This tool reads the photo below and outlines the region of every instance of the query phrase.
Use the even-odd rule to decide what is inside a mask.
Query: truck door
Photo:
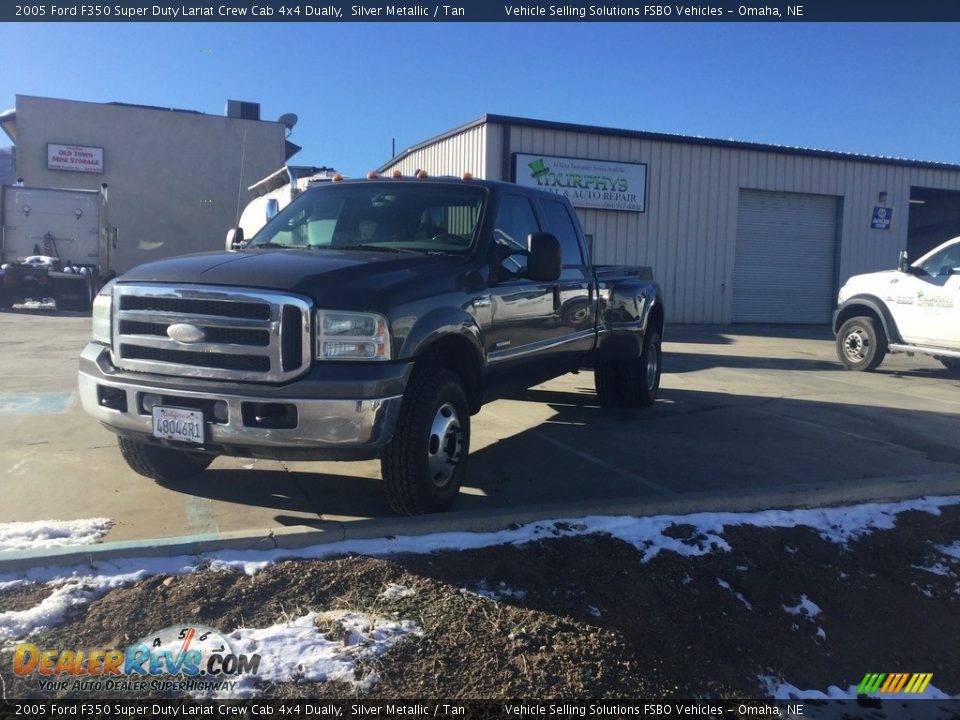
[[[595,323],[594,282],[591,267],[585,255],[575,219],[571,216],[569,207],[560,200],[542,199],[541,203],[548,231],[555,235],[560,243],[562,251],[562,268],[554,299],[558,314],[557,338],[563,343],[558,347],[558,351],[578,359],[593,348],[595,337]]]
[[[912,323],[901,328],[904,339],[910,342],[938,347],[960,348],[960,239],[919,262],[921,274],[908,276],[908,282],[914,298],[914,303],[911,311]]]
[[[528,197],[517,194],[505,194],[500,197],[494,225],[494,249],[502,258],[495,269],[496,278],[491,282],[488,296],[473,301],[490,304],[490,324],[485,330],[485,350],[492,370],[507,369],[513,370],[519,365],[536,362],[538,356],[554,343],[558,325],[558,315],[554,305],[554,283],[530,281],[526,276],[526,256],[528,235],[542,231]],[[511,255],[510,250],[521,251]]]

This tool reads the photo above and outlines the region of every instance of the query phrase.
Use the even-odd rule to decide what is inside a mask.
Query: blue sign
[[[892,208],[878,206],[874,206],[873,213],[870,225],[871,229],[877,229],[886,230],[890,228],[892,217]]]

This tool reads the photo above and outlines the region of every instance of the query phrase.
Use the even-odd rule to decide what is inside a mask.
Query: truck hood
[[[889,285],[891,280],[903,278],[903,274],[895,270],[889,270],[857,275],[850,277],[843,287],[847,292],[847,296],[865,292],[869,292],[875,294],[886,290]]]
[[[320,307],[375,309],[377,297],[409,286],[411,291],[428,279],[436,292],[435,278],[447,277],[452,289],[459,269],[467,263],[468,256],[451,255],[433,256],[370,251],[265,249],[234,253],[220,252],[194,254],[167,259],[137,266],[120,277],[118,282],[139,282],[235,286],[293,292],[313,298]]]

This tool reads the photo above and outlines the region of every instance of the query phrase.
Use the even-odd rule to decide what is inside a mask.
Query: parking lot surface
[[[466,481],[453,511],[538,508],[560,502],[589,511],[600,503],[641,498],[681,498],[692,493],[724,493],[747,496],[810,483],[849,483],[870,497],[868,480],[945,477],[960,491],[960,381],[928,357],[889,356],[877,373],[844,371],[835,357],[832,336],[827,327],[667,326],[661,396],[653,408],[639,411],[609,411],[597,406],[591,372],[569,375],[487,406],[473,420],[472,452]],[[167,486],[134,474],[121,459],[113,435],[83,413],[76,392],[76,359],[88,336],[90,319],[79,314],[6,313],[0,313],[0,378],[0,476],[5,482],[0,522],[108,517],[114,524],[105,541],[145,540],[185,536],[208,538],[243,532],[264,534],[286,528],[323,529],[334,524],[391,516],[380,483],[378,462],[310,463],[219,458],[203,476]]]

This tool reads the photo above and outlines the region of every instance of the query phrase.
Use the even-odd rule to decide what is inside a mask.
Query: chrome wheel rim
[[[455,407],[450,403],[444,403],[438,410],[433,420],[428,441],[428,468],[432,482],[437,487],[443,487],[449,483],[461,460],[463,443],[463,435],[460,422]]]
[[[849,360],[856,363],[862,362],[865,359],[867,350],[869,347],[869,340],[863,328],[855,327],[850,330],[845,337],[843,345],[844,353]]]
[[[660,360],[660,353],[659,346],[651,346],[648,350],[645,371],[646,383],[649,390],[653,390],[656,386]]]

